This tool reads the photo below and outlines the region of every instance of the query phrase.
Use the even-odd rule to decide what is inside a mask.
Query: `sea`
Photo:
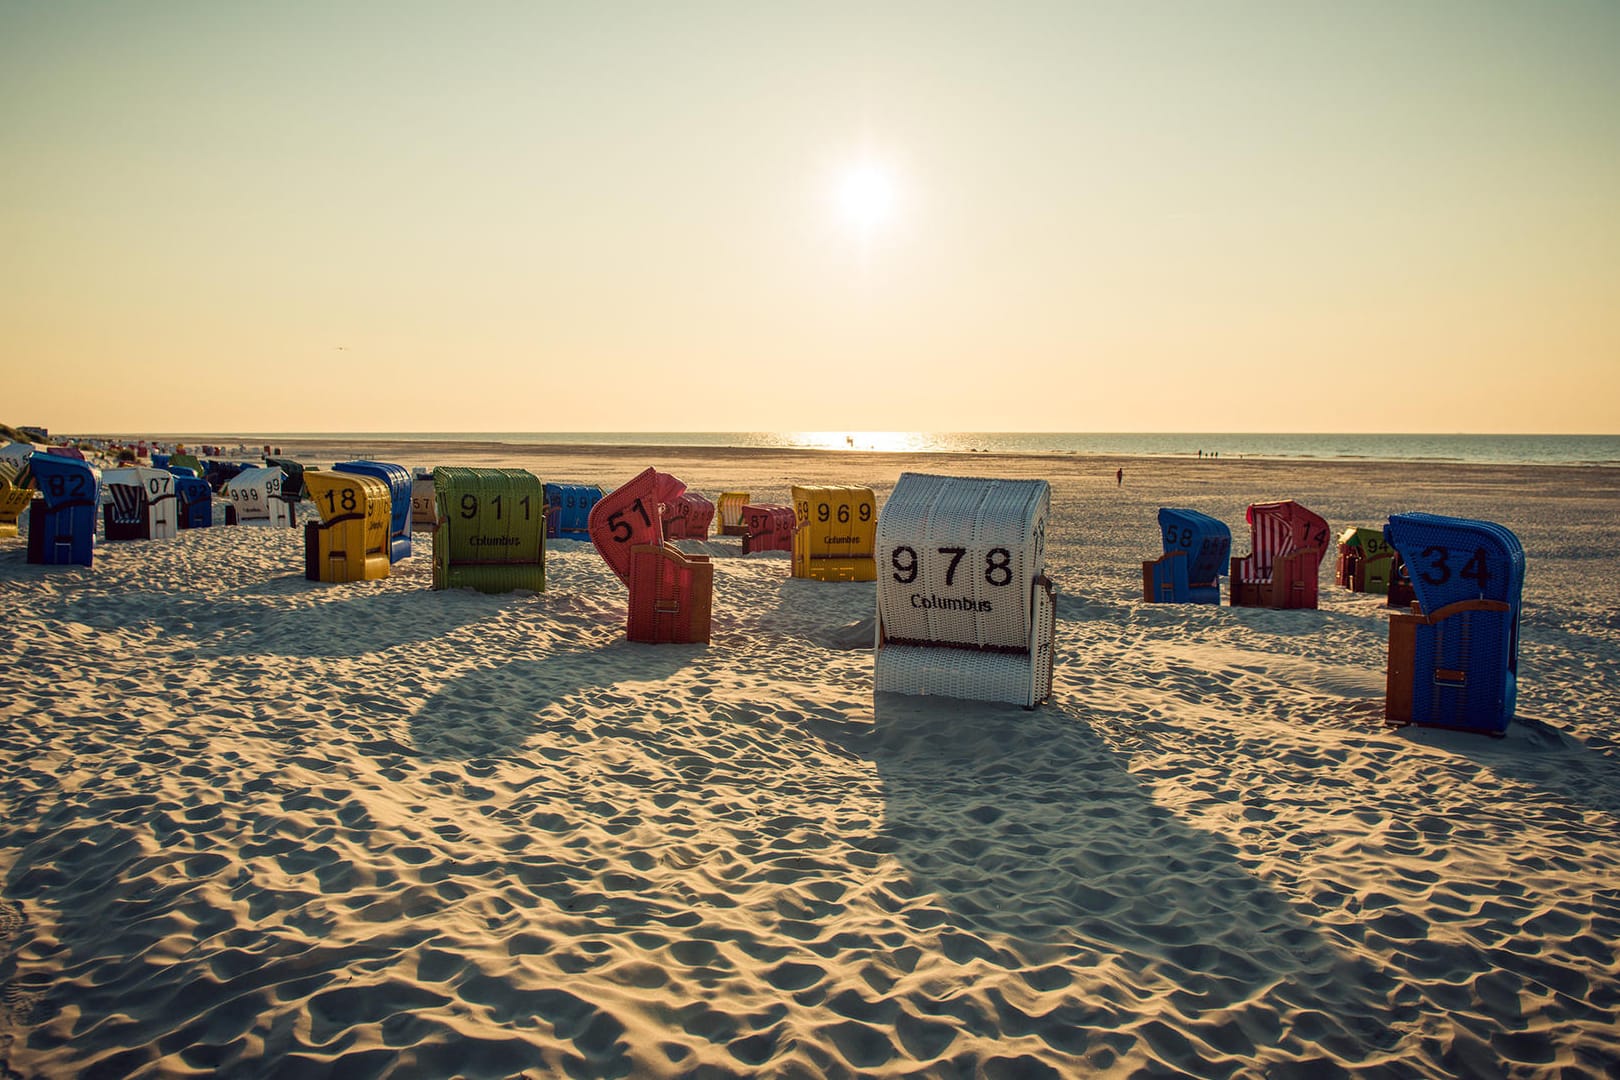
[[[188,434],[155,438],[254,446],[281,440],[317,438],[346,441],[481,441],[528,445],[670,446],[815,449],[898,452],[984,452],[1025,454],[1250,458],[1620,466],[1620,435],[1434,434],[1079,433],[850,431],[846,432],[373,432]]]

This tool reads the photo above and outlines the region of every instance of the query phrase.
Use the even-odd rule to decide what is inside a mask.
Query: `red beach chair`
[[[1276,608],[1317,608],[1319,572],[1331,535],[1326,520],[1292,500],[1249,506],[1245,515],[1253,535],[1250,555],[1231,558],[1231,605]]]
[[[712,602],[713,567],[707,556],[687,555],[669,543],[633,545],[630,550],[629,606],[626,637],[632,641],[648,643],[709,643],[710,637]]]
[[[793,535],[797,519],[794,510],[789,507],[770,504],[746,505],[742,510],[745,527],[742,545],[745,554],[761,551],[783,550],[791,552],[793,548]]]
[[[679,539],[706,540],[715,514],[715,505],[697,492],[686,491],[665,506],[662,523],[665,540]]]
[[[591,509],[588,520],[588,532],[594,545],[616,575],[629,586],[631,576],[631,548],[638,545],[661,544],[664,539],[662,528],[662,506],[677,499],[685,491],[685,484],[672,476],[648,468],[626,483],[600,499]]]

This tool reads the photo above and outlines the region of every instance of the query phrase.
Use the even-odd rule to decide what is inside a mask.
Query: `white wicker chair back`
[[[880,513],[877,540],[878,582],[877,672],[875,689],[1037,705],[1050,691],[1054,618],[1052,586],[1045,576],[1044,553],[1051,492],[1046,481],[948,477],[905,472]]]

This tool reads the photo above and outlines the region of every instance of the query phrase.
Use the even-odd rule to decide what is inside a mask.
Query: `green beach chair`
[[[433,535],[433,589],[471,588],[490,594],[521,589],[544,591],[544,538],[546,521],[544,491],[540,481],[525,469],[438,467],[432,475],[438,526]]]

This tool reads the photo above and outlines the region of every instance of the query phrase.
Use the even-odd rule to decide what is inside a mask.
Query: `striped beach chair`
[[[1249,505],[1245,517],[1251,529],[1252,549],[1249,555],[1231,560],[1230,605],[1285,609],[1318,607],[1318,576],[1331,536],[1326,520],[1293,500]]]
[[[1051,695],[1055,628],[1055,588],[1045,573],[1044,553],[1051,492],[1046,481],[948,477],[904,472],[880,514],[877,531],[878,579],[874,691],[1013,703],[1032,709]]]
[[[746,531],[746,524],[743,517],[743,510],[750,500],[749,492],[733,491],[721,492],[715,502],[716,507],[717,535],[732,536],[742,536]]]
[[[102,478],[109,501],[104,508],[104,533],[108,541],[120,541],[173,538],[177,534],[179,513],[174,475],[167,470],[144,467],[127,467],[108,470]]]
[[[1416,513],[1391,516],[1384,535],[1407,565],[1416,611],[1390,616],[1386,678],[1386,722],[1454,728],[1501,736],[1514,716],[1518,683],[1519,626],[1526,561],[1519,539],[1507,527],[1484,521]]]
[[[1160,508],[1157,515],[1164,552],[1159,559],[1143,562],[1144,597],[1149,602],[1198,603],[1220,604],[1220,574],[1227,568],[1231,545],[1230,529],[1224,523],[1208,515],[1189,509]]]

